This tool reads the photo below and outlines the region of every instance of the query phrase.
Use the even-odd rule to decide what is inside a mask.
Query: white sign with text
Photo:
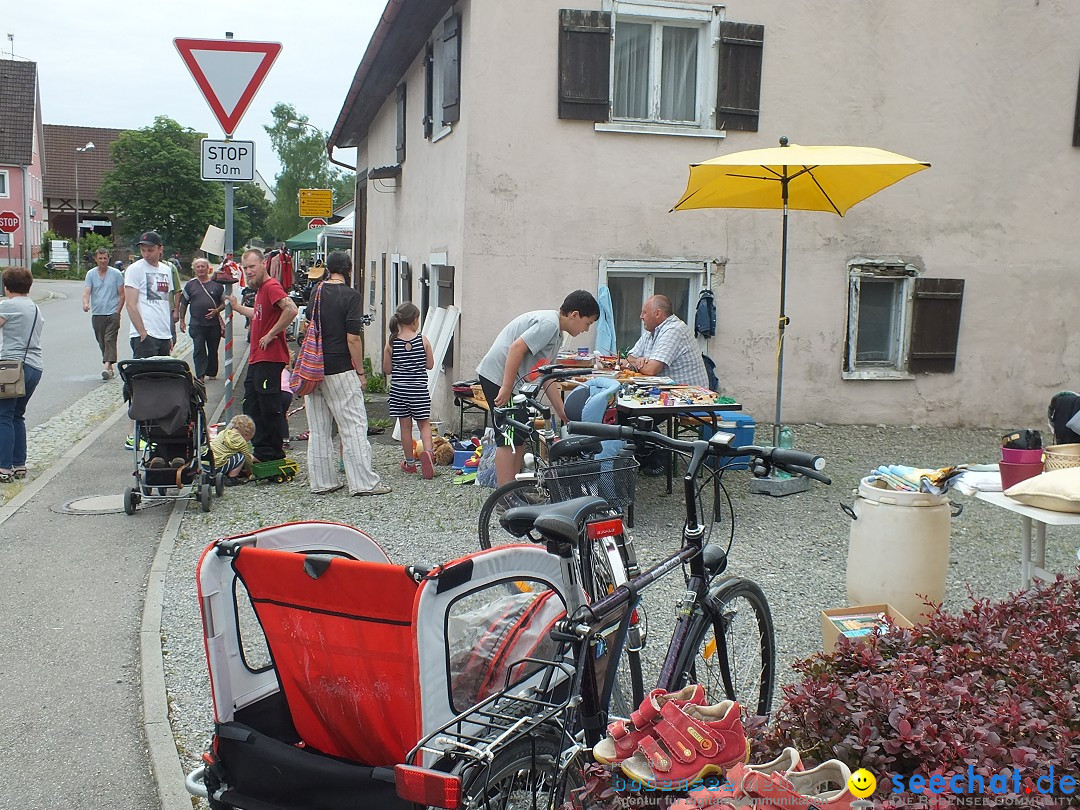
[[[201,177],[205,180],[250,182],[254,180],[254,166],[255,144],[251,141],[226,141],[201,139]]]

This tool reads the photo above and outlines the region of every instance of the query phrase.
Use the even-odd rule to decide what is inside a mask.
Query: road
[[[44,375],[28,405],[26,416],[28,427],[41,424],[98,386],[121,384],[118,377],[106,383],[101,377],[101,356],[92,330],[90,314],[82,312],[82,281],[44,281],[36,280],[32,294],[38,301],[44,321],[42,336]],[[131,356],[126,337],[128,326],[125,315],[122,322],[118,343],[119,358],[123,359]],[[52,298],[43,297],[44,292],[52,293]]]

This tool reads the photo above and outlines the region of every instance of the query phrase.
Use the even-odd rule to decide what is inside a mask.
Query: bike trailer
[[[187,778],[189,792],[209,798],[211,808],[248,808],[252,810],[338,810],[342,808],[408,808],[413,802],[432,803],[429,785],[394,786],[395,764],[447,769],[430,750],[407,757],[420,740],[464,715],[477,703],[508,687],[525,689],[542,677],[540,664],[510,665],[527,657],[552,658],[558,651],[548,632],[565,613],[558,559],[540,548],[520,545],[481,551],[435,567],[395,565],[369,535],[348,525],[299,521],[211,542],[200,559],[197,577],[215,718],[214,736],[203,765]]]

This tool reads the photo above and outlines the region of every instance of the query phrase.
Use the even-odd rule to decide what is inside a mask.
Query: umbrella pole
[[[778,323],[777,362],[777,375],[773,440],[774,446],[779,446],[782,421],[782,387],[785,331],[788,320],[785,313],[786,307],[786,290],[788,243],[788,188],[787,167],[784,166],[784,176],[781,180],[783,206],[782,229],[782,246],[780,304]]]

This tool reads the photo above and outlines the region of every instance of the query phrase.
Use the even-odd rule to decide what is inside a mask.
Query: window
[[[665,294],[672,302],[673,314],[692,326],[694,317],[691,308],[695,307],[700,290],[708,284],[708,271],[706,262],[672,261],[631,261],[609,260],[601,263],[601,284],[607,284],[611,294],[617,349],[621,351],[631,348],[642,334],[640,314],[645,301],[654,294]]]
[[[407,97],[406,84],[402,83],[397,87],[396,96],[396,160],[399,165],[404,162],[406,154],[406,109]]]
[[[0,197],[10,197],[8,178],[9,176],[8,170],[0,170]]]
[[[955,368],[964,280],[919,278],[917,267],[898,261],[857,260],[849,264],[847,336],[843,378],[848,379],[910,379],[915,372],[952,372]]]
[[[559,118],[598,121],[597,129],[716,137],[724,129],[756,131],[758,127],[764,26],[721,20],[722,8],[690,0],[604,0],[605,12],[560,9],[559,72]]]
[[[425,138],[437,141],[451,131],[451,124],[460,119],[460,15],[450,13],[437,28],[437,34],[428,45],[425,54],[425,106],[423,124]]]

